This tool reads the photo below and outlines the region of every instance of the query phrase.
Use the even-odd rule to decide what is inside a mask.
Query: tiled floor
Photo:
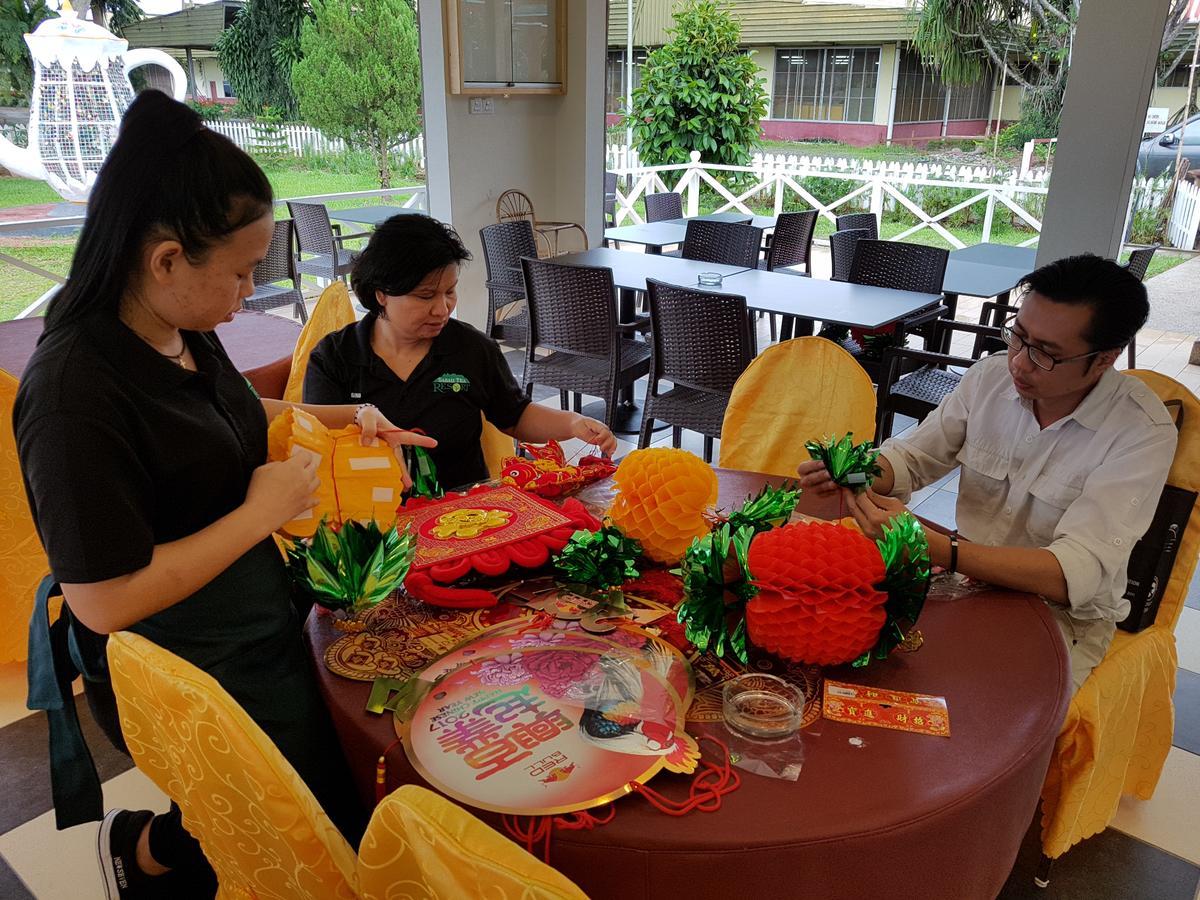
[[[1007,900],[1200,900],[1200,708],[1200,575],[1196,576],[1177,632],[1180,666],[1176,696],[1175,740],[1155,798],[1147,802],[1123,800],[1112,828],[1074,848],[1055,864],[1050,888],[1038,891],[1031,882],[1040,854],[1034,822],[1000,897]],[[24,707],[24,668],[18,665],[0,667],[0,898],[93,900],[103,896],[94,855],[96,824],[55,831],[46,763],[46,727],[42,715],[30,715]],[[105,801],[111,806],[164,809],[167,799],[99,736],[80,697],[79,712],[105,782]],[[1200,368],[1186,365],[1193,338],[1184,335],[1146,330],[1140,337],[1138,367],[1154,368],[1200,391]],[[944,525],[953,525],[958,486],[956,472],[915,494],[910,504],[918,513]],[[958,317],[977,321],[979,302],[964,298]],[[683,447],[700,454],[703,442],[697,434],[684,432]],[[559,403],[556,391],[537,389],[534,398],[551,406]],[[635,448],[636,438],[621,440],[618,457]],[[522,354],[508,350],[510,365],[519,372]],[[669,444],[669,430],[656,433],[656,444]],[[769,340],[765,320],[760,326],[760,347]],[[897,417],[896,433],[912,425],[912,421]],[[578,442],[567,442],[568,455],[584,449]]]

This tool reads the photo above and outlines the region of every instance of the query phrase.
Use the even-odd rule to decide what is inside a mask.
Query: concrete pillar
[[[587,230],[592,247],[602,240],[603,208],[605,67],[607,47],[607,0],[572,0],[564,4],[567,16],[566,95],[495,95],[492,114],[470,114],[470,94],[447,94],[444,4],[420,3],[420,15],[429,210],[435,217],[452,223],[475,258],[461,273],[458,316],[479,327],[486,318],[485,270],[478,229],[495,221],[495,203],[506,189],[518,189],[529,195],[539,219],[578,222]],[[564,248],[575,238],[569,234],[562,238]]]
[[[1054,166],[1037,257],[1038,264],[1086,251],[1114,258],[1122,242],[1126,208],[1136,165],[1136,157],[1170,0],[1087,0],[1082,4],[1072,54]]]

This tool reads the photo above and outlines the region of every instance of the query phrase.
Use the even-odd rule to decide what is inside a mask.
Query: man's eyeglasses
[[[1107,351],[1099,350],[1066,358],[1056,358],[1044,351],[1030,344],[1014,331],[1010,324],[1006,323],[1001,328],[1001,338],[1007,346],[1019,354],[1022,350],[1026,351],[1031,362],[1037,367],[1045,371],[1051,371],[1058,365],[1092,357]]]

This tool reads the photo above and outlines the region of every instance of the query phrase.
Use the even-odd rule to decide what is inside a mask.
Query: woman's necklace
[[[158,349],[150,339],[136,330],[131,328],[131,331],[154,349],[161,355],[172,360],[182,368],[187,369],[187,367],[184,357],[187,351],[187,345],[185,337],[180,332],[181,344],[181,350],[177,353],[173,354],[164,352]]]

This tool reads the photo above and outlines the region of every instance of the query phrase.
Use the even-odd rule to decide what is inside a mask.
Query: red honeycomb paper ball
[[[748,603],[746,618],[749,637],[755,644],[788,660],[808,664],[833,665],[852,661],[874,646],[884,623],[887,594],[876,587],[885,576],[883,560],[876,545],[857,531],[827,523],[794,523],[758,535],[751,544],[747,561],[759,594]]]

